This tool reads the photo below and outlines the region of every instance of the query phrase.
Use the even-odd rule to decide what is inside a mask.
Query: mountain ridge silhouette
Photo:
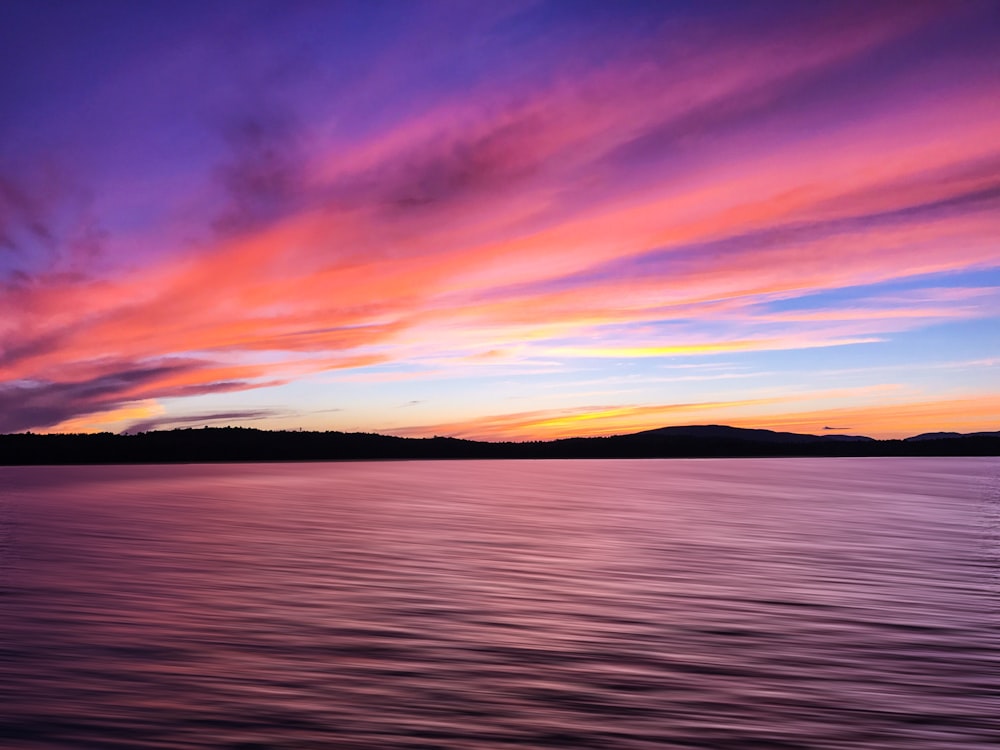
[[[182,428],[135,433],[39,434],[30,432],[0,435],[0,465],[106,464],[123,463],[191,463],[240,461],[385,460],[542,458],[695,458],[728,457],[863,456],[1000,455],[1000,432],[956,433],[926,433],[899,440],[880,440],[858,435],[817,435],[715,425],[667,426],[633,433],[598,437],[573,437],[550,440],[490,442],[451,437],[410,438],[370,433],[272,431],[243,427]]]

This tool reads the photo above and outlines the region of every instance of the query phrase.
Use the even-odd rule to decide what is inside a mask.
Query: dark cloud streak
[[[54,239],[52,230],[48,227],[47,208],[43,199],[11,175],[0,174],[0,249],[15,250],[22,249],[22,234],[26,234],[36,240],[51,243]]]
[[[219,412],[179,417],[166,417],[134,423],[124,430],[121,434],[134,434],[156,430],[169,429],[192,425],[207,425],[208,423],[219,422],[245,421],[270,418],[278,416],[278,411],[266,409],[264,410],[250,410]]]
[[[215,223],[217,229],[224,233],[249,230],[275,220],[297,209],[305,193],[304,176],[305,159],[300,128],[291,112],[275,106],[261,105],[255,113],[234,117],[222,128],[229,155],[218,168],[217,176],[228,197],[228,205]]]
[[[161,364],[143,365],[118,361],[104,364],[102,374],[90,378],[66,382],[42,381],[0,383],[0,433],[18,432],[31,429],[48,428],[75,417],[111,411],[143,399],[190,396],[241,390],[251,386],[247,381],[221,381],[171,386],[169,378],[210,368],[211,363],[188,360],[167,361]]]

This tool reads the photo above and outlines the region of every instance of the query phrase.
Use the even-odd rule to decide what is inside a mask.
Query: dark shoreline
[[[226,427],[159,431],[129,435],[108,433],[86,434],[43,434],[26,433],[0,435],[0,465],[52,465],[370,460],[663,458],[840,457],[1000,456],[1000,434],[990,433],[936,437],[929,436],[899,440],[877,440],[861,437],[802,435],[712,426],[692,428],[668,428],[627,435],[521,442],[483,442],[444,437],[406,438],[368,433],[276,431]]]

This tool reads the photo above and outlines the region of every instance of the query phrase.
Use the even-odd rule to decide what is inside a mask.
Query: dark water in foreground
[[[1000,461],[950,459],[797,459],[656,461],[533,461],[19,468],[0,468],[0,747],[7,748],[863,748],[994,748],[1000,740]]]

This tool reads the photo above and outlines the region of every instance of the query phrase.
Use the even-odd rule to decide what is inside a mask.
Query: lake
[[[70,467],[0,467],[0,747],[20,748],[736,748],[995,748],[1000,732],[1000,460],[994,458],[796,459],[368,462]]]

